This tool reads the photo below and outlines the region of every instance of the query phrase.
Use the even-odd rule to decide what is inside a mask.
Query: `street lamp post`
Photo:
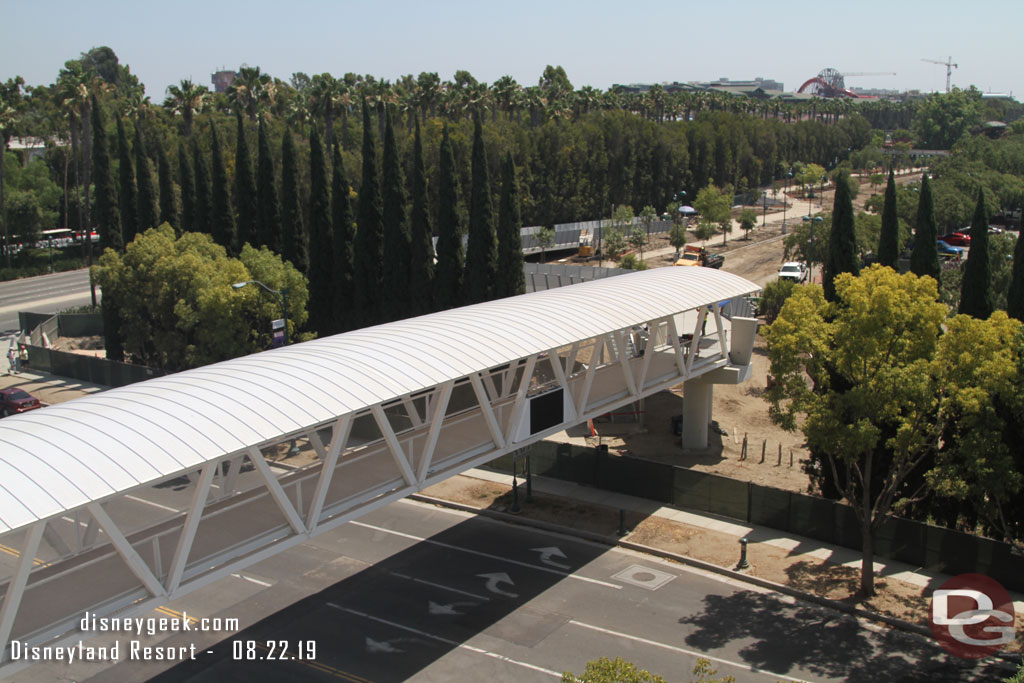
[[[762,225],[763,229],[766,225],[766,209],[767,195],[767,191],[763,191],[763,206]]]
[[[284,325],[283,336],[283,345],[287,346],[289,344],[288,321],[288,310],[287,295],[289,290],[287,287],[277,290],[271,288],[262,282],[253,280],[254,281],[247,281],[231,284],[232,288],[236,289],[240,289],[250,284],[257,285],[266,291],[279,297],[282,309],[282,313]]]
[[[784,182],[783,199],[784,213],[781,232],[784,236],[786,233],[786,213],[788,205],[787,197],[789,181],[793,176],[792,168],[783,176]]]

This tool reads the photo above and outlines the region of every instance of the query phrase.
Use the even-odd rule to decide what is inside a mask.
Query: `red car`
[[[0,417],[15,414],[22,413],[42,407],[40,401],[30,394],[19,388],[8,388],[6,389],[0,389]]]
[[[948,244],[953,246],[970,247],[971,236],[961,232],[954,232],[940,238]]]

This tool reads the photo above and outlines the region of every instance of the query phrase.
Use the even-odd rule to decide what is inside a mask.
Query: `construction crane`
[[[951,72],[953,68],[958,68],[958,64],[952,62],[952,57],[950,56],[945,62],[941,61],[924,58],[922,58],[922,61],[935,64],[944,65],[946,66],[946,93],[950,93],[950,82]]]

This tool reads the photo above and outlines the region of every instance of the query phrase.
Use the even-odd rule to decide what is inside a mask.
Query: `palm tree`
[[[416,98],[421,114],[421,118],[425,120],[428,116],[433,117],[437,115],[437,108],[441,97],[442,87],[440,79],[436,72],[421,72],[417,78],[416,83]]]
[[[163,106],[175,113],[180,113],[183,119],[185,136],[190,138],[191,134],[194,113],[200,112],[209,98],[209,90],[206,86],[194,84],[190,79],[184,79],[180,81],[180,86],[170,85],[167,89],[168,96],[165,100]]]
[[[328,72],[312,76],[308,102],[311,114],[323,117],[325,124],[325,131],[326,149],[332,150],[334,137],[334,118],[340,94],[340,82]]]
[[[7,217],[4,170],[4,156],[9,138],[9,132],[16,120],[16,115],[13,107],[2,99],[0,99],[0,219],[4,227],[4,249],[6,260],[6,267],[10,268],[9,234]]]
[[[270,75],[265,73],[261,73],[260,67],[250,67],[243,65],[228,91],[229,99],[235,107],[247,114],[252,121],[256,121],[257,116],[261,109],[272,101],[277,88]]]

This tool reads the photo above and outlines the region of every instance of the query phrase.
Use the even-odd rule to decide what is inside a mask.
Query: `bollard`
[[[513,500],[512,505],[510,509],[510,514],[519,514],[521,511],[519,504],[518,497],[518,484],[517,479],[514,472],[513,479],[512,490],[513,496]]]
[[[626,529],[626,513],[625,509],[619,509],[619,523],[618,536],[621,537],[625,536],[628,533]]]
[[[777,466],[781,466],[782,454],[782,446],[780,442],[778,449],[778,455]]]
[[[792,449],[790,449],[790,453],[789,466],[792,467],[793,465],[793,453]]]
[[[526,467],[526,496],[525,501],[529,503],[533,502],[532,491],[532,484],[531,461],[530,457],[528,454],[525,459]]]
[[[762,464],[765,462],[766,452],[766,447],[767,441],[766,438],[763,442],[762,447],[762,451],[761,455],[760,464]]]
[[[741,461],[746,460],[748,453],[748,437],[746,432],[743,439],[740,459]]]
[[[747,569],[751,567],[747,559],[747,549],[748,539],[745,537],[740,539],[739,543],[741,544],[741,553],[740,560],[737,566],[737,569]]]

